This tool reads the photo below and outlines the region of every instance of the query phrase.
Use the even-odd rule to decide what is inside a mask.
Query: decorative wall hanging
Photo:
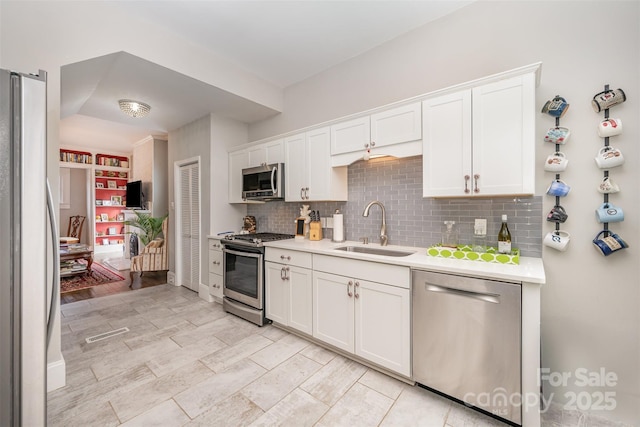
[[[604,145],[598,152],[595,158],[595,162],[599,168],[604,170],[604,176],[597,189],[603,196],[603,203],[595,211],[597,222],[602,224],[602,228],[592,241],[596,249],[604,256],[610,255],[622,249],[628,248],[628,244],[618,235],[609,230],[609,223],[624,221],[624,215],[622,209],[609,201],[609,195],[619,192],[620,188],[610,177],[610,169],[620,166],[624,163],[624,157],[621,150],[610,146],[609,138],[622,134],[622,119],[609,117],[609,108],[622,103],[627,100],[623,89],[610,90],[609,85],[605,85],[604,90],[593,97],[592,106],[597,113],[604,111],[604,119],[599,122],[597,127],[598,135],[604,139]]]
[[[546,102],[542,109],[542,113],[547,114],[555,118],[555,126],[550,128],[544,137],[544,141],[555,145],[555,151],[546,158],[543,170],[555,173],[555,179],[552,181],[547,190],[547,195],[555,197],[555,203],[553,207],[546,217],[547,221],[555,224],[554,230],[548,233],[543,240],[543,244],[558,251],[566,251],[570,238],[570,234],[566,231],[560,230],[560,224],[566,222],[568,215],[565,209],[560,203],[560,198],[567,196],[571,187],[562,180],[561,181],[560,172],[566,171],[569,161],[564,152],[560,151],[560,145],[565,145],[568,141],[571,133],[568,128],[560,126],[560,118],[564,116],[569,107],[569,103],[561,95],[556,95],[553,99]]]

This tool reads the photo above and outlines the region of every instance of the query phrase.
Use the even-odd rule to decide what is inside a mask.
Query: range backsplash
[[[488,244],[496,245],[502,214],[507,214],[513,247],[520,248],[522,256],[541,257],[542,247],[542,197],[433,199],[422,197],[422,156],[401,159],[387,158],[373,159],[367,162],[361,161],[348,166],[348,181],[349,185],[348,202],[309,202],[310,209],[319,210],[322,216],[331,216],[337,208],[344,213],[345,235],[347,240],[357,241],[362,237],[368,237],[371,244],[377,242],[381,223],[381,209],[377,206],[372,206],[369,217],[363,217],[362,212],[369,201],[380,200],[385,206],[389,244],[417,247],[426,247],[440,242],[445,220],[454,220],[459,231],[459,243],[471,243],[475,218],[486,218],[488,223]],[[249,204],[246,214],[256,216],[258,232],[295,233],[295,220],[303,203],[270,202],[263,204]],[[324,238],[332,238],[332,229],[324,229]]]

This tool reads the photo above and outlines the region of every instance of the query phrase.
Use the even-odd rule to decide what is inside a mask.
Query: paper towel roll
[[[342,242],[345,240],[344,233],[344,223],[343,214],[336,210],[336,213],[333,214],[333,242]]]

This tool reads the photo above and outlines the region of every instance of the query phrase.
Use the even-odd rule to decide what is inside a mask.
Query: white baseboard
[[[176,277],[175,272],[171,271],[168,271],[167,276],[167,283],[175,286],[179,286],[180,285],[176,283]]]
[[[199,297],[204,300],[208,302],[213,302],[214,300],[212,296],[210,295],[209,288],[207,285],[199,284]]]
[[[64,387],[66,384],[66,364],[64,359],[62,355],[59,360],[47,364],[47,392],[48,392]]]

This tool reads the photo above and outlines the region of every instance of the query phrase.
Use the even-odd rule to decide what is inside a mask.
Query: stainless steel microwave
[[[275,163],[251,168],[243,169],[242,174],[243,189],[242,196],[243,200],[251,200],[264,201],[284,199],[284,164],[280,163]]]

